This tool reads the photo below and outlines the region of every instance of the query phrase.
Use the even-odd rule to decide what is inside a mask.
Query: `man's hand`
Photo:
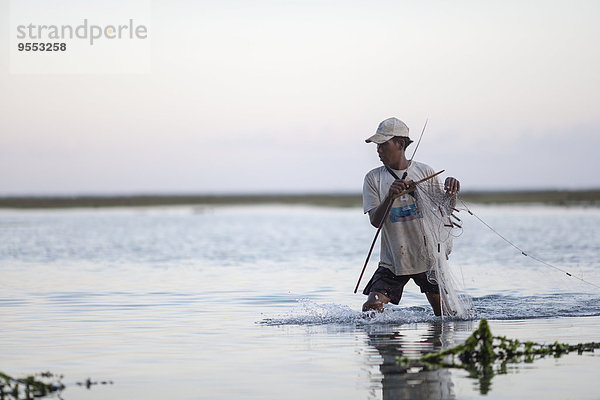
[[[392,184],[389,189],[387,197],[385,199],[376,209],[369,211],[370,220],[372,225],[378,229],[381,225],[386,215],[387,210],[391,205],[394,200],[403,192],[410,188],[414,188],[416,185],[412,180],[408,180],[396,179]]]
[[[411,181],[396,179],[392,184],[389,189],[388,196],[392,199],[399,197],[400,193],[401,193],[414,186],[415,185],[413,181]]]
[[[445,181],[444,188],[447,194],[452,195],[454,195],[453,196],[458,194],[460,190],[460,183],[457,179],[452,177],[448,177]]]

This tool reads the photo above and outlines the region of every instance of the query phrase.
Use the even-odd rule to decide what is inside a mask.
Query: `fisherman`
[[[424,210],[419,209],[419,194],[414,191],[401,195],[404,190],[416,187],[414,183],[436,172],[428,165],[407,159],[405,153],[407,147],[413,142],[409,137],[409,129],[404,122],[396,118],[389,118],[380,123],[375,134],[367,139],[367,143],[376,143],[378,154],[383,166],[372,170],[365,176],[363,188],[363,204],[364,212],[369,214],[371,224],[378,229],[383,222],[379,267],[362,292],[369,297],[363,306],[363,311],[377,310],[382,313],[385,303],[399,304],[405,284],[412,278],[426,296],[436,316],[441,316],[440,291],[438,284],[428,279],[429,266],[422,252],[427,251],[427,239],[424,234],[422,220]],[[427,196],[442,196],[453,208],[460,188],[460,182],[451,176],[446,179],[443,192],[435,176],[430,185],[424,185],[430,192]],[[390,213],[385,214],[392,202]]]

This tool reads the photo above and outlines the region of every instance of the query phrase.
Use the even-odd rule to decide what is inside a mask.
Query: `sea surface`
[[[403,372],[396,363],[396,356],[414,357],[462,343],[478,325],[480,318],[487,318],[493,333],[524,341],[576,343],[600,340],[600,208],[569,208],[542,206],[469,206],[473,212],[508,240],[547,265],[521,253],[464,210],[457,214],[464,228],[455,240],[450,262],[456,279],[472,299],[478,316],[470,321],[434,318],[425,298],[412,282],[407,284],[402,302],[375,318],[365,319],[359,310],[366,296],[352,293],[375,232],[359,208],[324,208],[304,206],[253,205],[230,207],[177,207],[0,211],[0,371],[16,377],[46,371],[64,375],[62,399],[453,399],[600,399],[600,352],[549,357],[530,363],[511,364],[485,384],[459,369]],[[377,246],[360,288],[377,268]],[[113,383],[87,387],[76,384],[88,379]]]

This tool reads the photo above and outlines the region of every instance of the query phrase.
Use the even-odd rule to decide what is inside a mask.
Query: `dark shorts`
[[[427,279],[427,273],[425,272],[413,275],[394,275],[387,267],[379,266],[371,279],[367,284],[362,294],[368,295],[372,292],[378,292],[388,297],[392,303],[397,305],[402,297],[403,289],[406,283],[412,278],[416,284],[420,287],[422,293],[439,294],[439,285],[432,283]]]

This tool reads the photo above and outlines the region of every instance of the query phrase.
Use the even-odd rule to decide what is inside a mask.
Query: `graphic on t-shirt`
[[[416,203],[415,203],[393,208],[392,208],[390,212],[390,222],[394,223],[397,222],[403,222],[413,220],[421,217]]]

